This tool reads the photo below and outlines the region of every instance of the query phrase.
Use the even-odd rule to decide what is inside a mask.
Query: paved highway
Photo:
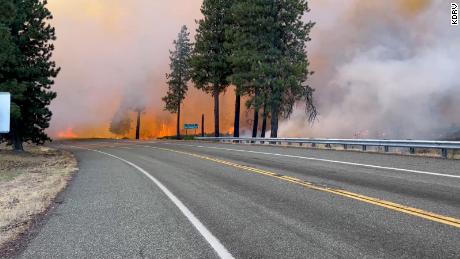
[[[113,258],[298,258],[460,258],[460,161],[378,154],[264,146],[190,142],[93,140],[64,142],[58,146],[71,150],[78,158],[80,170],[63,196],[62,204],[52,211],[50,218],[20,256],[24,258],[82,258],[86,257]]]

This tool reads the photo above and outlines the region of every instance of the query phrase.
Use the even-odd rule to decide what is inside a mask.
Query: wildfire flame
[[[58,138],[63,139],[71,139],[79,137],[73,132],[73,128],[68,128],[64,131],[60,132],[57,134]]]

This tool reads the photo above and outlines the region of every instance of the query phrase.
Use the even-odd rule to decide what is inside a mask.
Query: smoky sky
[[[52,135],[67,128],[71,128],[86,136],[93,134],[105,136],[108,132],[110,121],[121,106],[143,106],[159,114],[155,116],[169,117],[162,110],[161,96],[166,92],[165,79],[168,66],[168,50],[180,29],[184,24],[194,29],[195,19],[200,17],[200,1],[162,1],[140,0],[131,1],[113,0],[50,0],[49,6],[54,15],[52,23],[56,28],[57,32],[55,59],[62,69],[55,86],[58,96],[51,107],[54,114],[50,131]]]
[[[308,48],[308,53],[314,74],[308,82],[310,86],[316,89],[315,99],[320,115],[313,126],[308,123],[304,110],[300,104],[290,119],[280,122],[280,136],[332,137],[436,138],[452,128],[460,127],[460,114],[457,107],[460,102],[459,69],[460,30],[450,25],[449,14],[450,2],[439,0],[391,0],[387,1],[331,0],[310,1],[311,12],[304,19],[316,22]],[[182,25],[187,25],[193,37],[196,26],[195,20],[200,18],[200,0],[176,0],[170,1],[148,0],[49,0],[49,6],[54,15],[52,23],[56,28],[58,37],[54,59],[63,68],[54,88],[59,96],[52,104],[53,118],[49,132],[52,136],[71,128],[80,136],[110,136],[109,125],[116,112],[129,100],[129,106],[138,105],[145,107],[149,130],[144,133],[153,136],[174,123],[174,117],[163,111],[162,97],[166,91],[165,75],[168,71],[168,52]],[[198,122],[202,112],[210,119],[212,115],[212,99],[190,87],[191,91],[184,105],[184,122]],[[233,90],[229,89],[222,100],[222,132],[232,127]],[[213,128],[209,121],[206,128]]]
[[[316,73],[309,84],[317,90],[315,97],[321,115],[313,126],[307,124],[303,110],[299,108],[290,119],[281,125],[281,135],[298,136],[333,137],[428,138],[432,139],[441,138],[450,132],[460,129],[460,115],[457,110],[460,99],[460,85],[458,79],[460,72],[460,30],[450,25],[449,13],[450,3],[440,0],[356,1],[315,1],[312,5],[312,18],[318,23],[312,34],[313,39],[309,50],[313,69]]]

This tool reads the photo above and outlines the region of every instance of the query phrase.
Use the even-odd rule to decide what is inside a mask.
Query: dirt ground
[[[19,153],[15,153],[3,145],[0,145],[0,248],[8,242],[15,239],[22,233],[28,230],[34,217],[46,211],[58,193],[62,191],[66,186],[72,175],[77,169],[77,164],[75,159],[71,153],[65,151],[31,145],[25,145],[25,152]]]

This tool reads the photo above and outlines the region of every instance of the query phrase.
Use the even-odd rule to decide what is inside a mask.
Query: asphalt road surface
[[[86,141],[63,142],[58,145],[75,153],[79,162],[79,171],[64,194],[63,202],[56,209],[20,257],[28,258],[246,258],[460,258],[460,162],[432,158],[266,146],[190,142],[93,140]]]

